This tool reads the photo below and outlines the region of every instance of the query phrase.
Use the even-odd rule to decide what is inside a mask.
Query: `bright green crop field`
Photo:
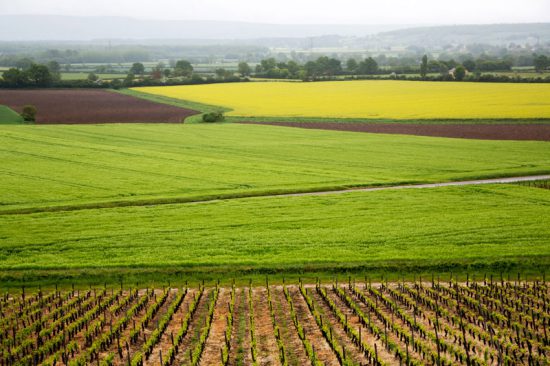
[[[204,199],[262,195],[280,192],[297,192],[327,190],[349,187],[431,182],[550,173],[550,150],[547,142],[485,141],[295,129],[280,127],[235,124],[151,125],[129,125],[1,126],[0,131],[0,156],[2,176],[0,183],[0,213],[70,209],[194,201]]]
[[[216,277],[314,272],[437,270],[526,268],[539,270],[550,265],[550,190],[512,185],[501,185],[377,191],[320,196],[282,197],[254,197],[283,192],[307,192],[352,187],[446,181],[550,173],[550,144],[546,142],[471,140],[297,129],[269,126],[229,124],[154,125],[138,124],[104,125],[0,126],[0,283],[50,283],[64,279],[101,278],[106,281],[117,281],[118,275],[133,276],[148,272],[171,274],[177,272],[193,277],[209,276]]]
[[[23,273],[48,271],[62,277],[109,269],[114,278],[119,271],[176,270],[188,274],[202,273],[213,277],[236,276],[240,273],[276,273],[312,271],[340,271],[361,269],[403,271],[414,269],[457,271],[465,268],[506,269],[511,265],[542,269],[550,265],[550,191],[511,184],[363,192],[318,196],[280,197],[261,197],[203,203],[87,210],[2,216],[0,230],[0,271],[4,281],[12,280]]]

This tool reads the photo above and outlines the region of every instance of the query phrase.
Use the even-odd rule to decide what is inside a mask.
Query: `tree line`
[[[481,73],[496,72],[512,72],[512,62],[504,59],[498,60],[490,60],[483,58],[469,59],[459,62],[453,59],[447,60],[429,60],[425,54],[418,65],[401,67],[381,67],[374,57],[370,57],[360,60],[353,58],[348,59],[344,64],[340,59],[323,56],[314,61],[308,61],[302,64],[293,61],[279,62],[274,58],[264,59],[256,66],[254,76],[258,77],[278,79],[300,79],[306,81],[351,77],[359,78],[364,77],[368,78],[375,76],[393,78],[413,77],[418,74],[422,79],[439,80],[472,80],[487,81],[491,80],[500,81],[508,81],[509,77],[501,75],[485,75]],[[550,67],[549,57],[543,55],[534,55],[535,72],[543,72]],[[252,75],[252,69],[245,63],[240,63],[239,72],[244,76]]]

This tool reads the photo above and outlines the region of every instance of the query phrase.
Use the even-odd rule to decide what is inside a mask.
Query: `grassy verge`
[[[16,112],[6,106],[0,105],[0,124],[20,124],[24,123],[24,121],[22,117]]]
[[[492,276],[497,280],[501,277],[515,279],[519,274],[522,279],[536,280],[547,279],[550,267],[550,257],[546,257],[543,262],[539,261],[534,266],[529,262],[521,264],[517,261],[497,262],[491,265],[482,264],[448,263],[438,266],[403,266],[397,263],[387,266],[369,268],[349,267],[326,268],[325,270],[304,268],[288,269],[245,269],[241,271],[227,267],[225,271],[208,269],[202,272],[188,272],[181,268],[149,269],[83,269],[76,271],[71,270],[17,271],[0,271],[0,292],[18,292],[23,285],[27,293],[40,289],[69,288],[73,287],[84,289],[93,286],[108,286],[163,287],[169,285],[175,287],[189,286],[194,287],[204,283],[208,286],[213,286],[217,283],[228,288],[234,283],[238,286],[248,286],[251,280],[253,286],[265,286],[266,278],[271,285],[298,283],[300,279],[305,283],[314,283],[318,280],[324,283],[330,283],[334,281],[345,282],[351,277],[360,280],[369,279],[374,282],[386,280],[393,281],[405,280],[409,281],[420,278],[428,280],[434,277],[446,282],[451,278],[460,280],[479,279]]]

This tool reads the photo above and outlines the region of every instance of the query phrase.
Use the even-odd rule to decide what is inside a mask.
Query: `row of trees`
[[[314,61],[309,61],[304,64],[299,64],[295,61],[279,62],[274,58],[264,59],[255,67],[255,75],[259,77],[308,80],[320,78],[332,77],[338,75],[351,74],[372,75],[378,73],[379,70],[377,62],[371,57],[365,59],[360,61],[353,59],[348,60],[345,67],[342,65],[342,61],[338,59],[323,56]],[[239,63],[239,72],[243,76],[249,75],[252,69],[245,63]]]
[[[279,62],[274,58],[262,60],[260,64],[256,66],[255,75],[259,77],[308,80],[322,78],[328,78],[338,75],[380,75],[403,74],[420,74],[422,78],[430,74],[438,74],[442,76],[457,74],[459,79],[463,78],[467,73],[476,73],[479,77],[482,72],[504,72],[512,70],[512,62],[504,59],[498,60],[489,60],[484,58],[472,59],[466,59],[461,62],[453,60],[428,60],[428,56],[424,55],[419,65],[414,65],[394,67],[381,67],[375,58],[369,57],[362,60],[350,58],[343,65],[341,60],[324,56],[314,61],[309,61],[303,64],[299,64],[295,61]],[[543,71],[550,66],[549,57],[534,55],[536,71]],[[238,71],[244,76],[251,74],[251,68],[245,63],[240,63]]]
[[[44,65],[32,63],[27,67],[21,69],[17,68],[11,68],[3,73],[2,78],[3,78],[3,82],[6,86],[15,88],[28,86],[43,87],[51,86],[55,82],[60,80],[59,64],[55,61]]]

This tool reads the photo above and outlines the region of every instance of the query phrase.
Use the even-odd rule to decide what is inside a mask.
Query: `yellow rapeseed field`
[[[473,83],[469,82],[424,82],[384,80],[386,81],[374,81],[298,82],[259,82],[180,86],[135,88],[139,91],[175,98],[225,107],[232,110],[228,115],[253,117],[302,117],[412,119],[540,118],[550,118],[550,84]]]

